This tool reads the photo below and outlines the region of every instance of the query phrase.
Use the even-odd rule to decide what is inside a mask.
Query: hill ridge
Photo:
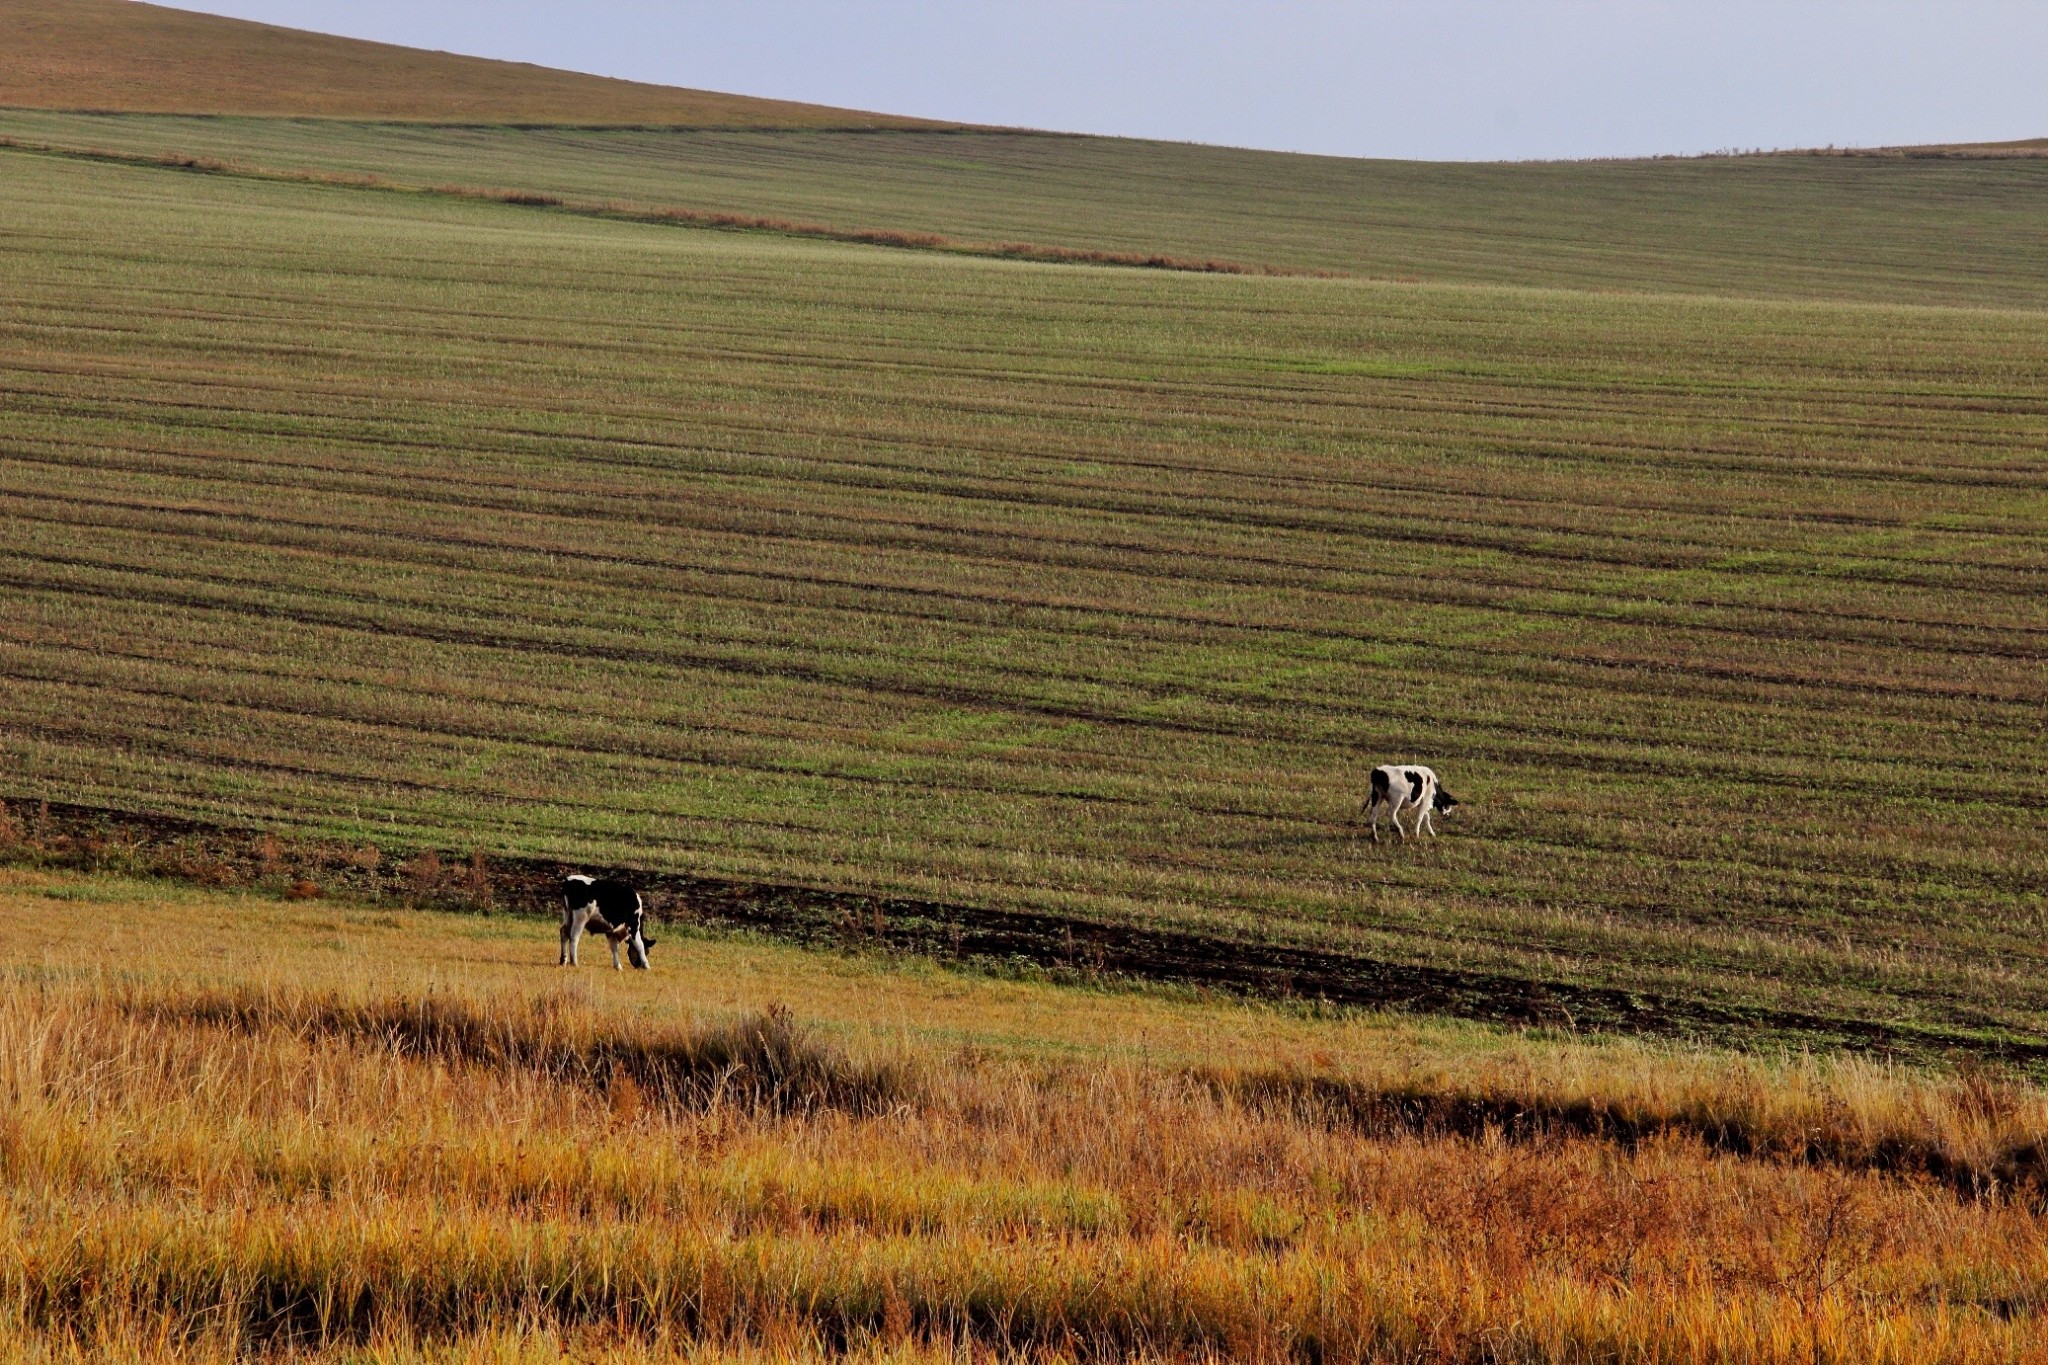
[[[540,66],[342,37],[126,0],[10,0],[0,7],[0,107],[107,113],[229,114],[432,123],[529,124],[548,126],[619,125],[702,128],[879,130],[960,128],[964,125],[789,101],[649,84]]]

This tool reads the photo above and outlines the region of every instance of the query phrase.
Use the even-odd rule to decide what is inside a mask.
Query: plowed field
[[[593,220],[537,209],[0,154],[0,795],[160,810],[400,847],[428,841],[1175,928],[1430,965],[2014,1036],[2048,1021],[2042,704],[2048,697],[2048,316],[2036,312],[1180,274],[1023,264]],[[1373,846],[1354,818],[1372,763],[1430,761],[1464,802],[1434,843]]]

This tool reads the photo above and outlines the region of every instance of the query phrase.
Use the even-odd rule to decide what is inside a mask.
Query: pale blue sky
[[[1267,0],[1261,4],[1150,0],[720,0],[187,0],[186,7],[329,32],[673,84],[949,119],[1352,155],[1460,159],[1636,155],[1759,146],[1867,145],[2048,136],[2048,0]]]

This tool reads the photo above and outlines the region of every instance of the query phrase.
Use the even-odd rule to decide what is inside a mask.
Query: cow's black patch
[[[592,897],[601,916],[615,928],[634,924],[641,913],[641,901],[639,895],[630,885],[615,879],[600,879],[594,883]]]
[[[590,907],[593,912],[586,920],[586,927],[615,940],[628,940],[628,953],[638,968],[647,966],[641,947],[651,948],[656,941],[644,934],[645,917],[642,899],[632,886],[616,879],[603,878],[593,881],[566,877],[561,885],[565,907],[571,911]]]
[[[1435,795],[1432,809],[1439,811],[1445,811],[1458,804],[1458,800],[1439,785]]]
[[[1389,777],[1385,770],[1376,768],[1371,775],[1371,790],[1376,800],[1385,798],[1389,789]]]

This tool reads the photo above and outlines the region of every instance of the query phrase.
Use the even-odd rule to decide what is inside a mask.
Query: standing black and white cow
[[[596,879],[584,874],[570,874],[562,882],[564,912],[560,929],[560,966],[578,966],[578,947],[586,928],[595,928],[609,940],[615,969],[622,970],[619,947],[623,944],[635,969],[649,968],[647,951],[656,941],[644,935],[645,908],[639,893],[626,883],[613,879]]]
[[[1441,785],[1432,768],[1416,765],[1380,765],[1371,773],[1371,793],[1363,810],[1370,815],[1374,841],[1378,840],[1377,825],[1382,809],[1391,815],[1397,833],[1404,839],[1411,833],[1402,826],[1400,818],[1404,811],[1415,810],[1414,833],[1418,836],[1426,826],[1433,838],[1437,833],[1433,820],[1434,812],[1447,811],[1459,803]]]

